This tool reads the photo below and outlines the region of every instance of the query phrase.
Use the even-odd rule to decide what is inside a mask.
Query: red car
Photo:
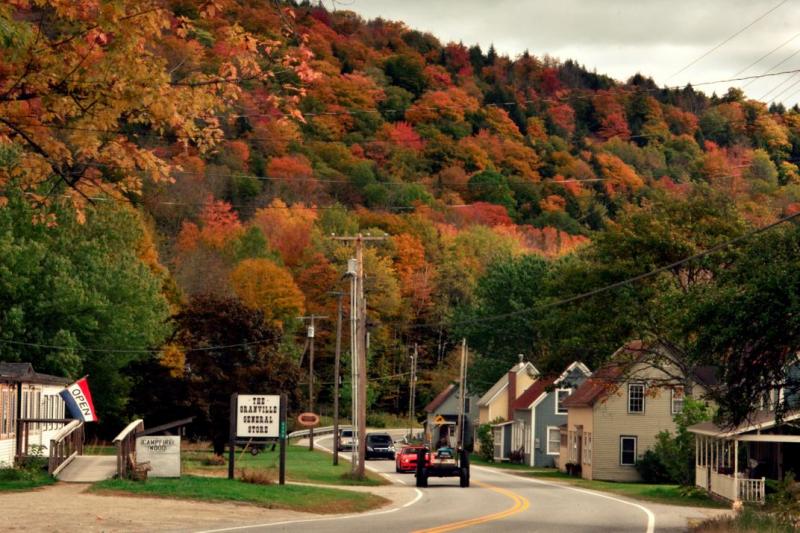
[[[416,445],[418,446],[405,446],[397,453],[395,458],[396,464],[396,472],[400,473],[403,472],[413,472],[416,470],[417,460],[417,454],[420,449],[427,449],[423,446]]]

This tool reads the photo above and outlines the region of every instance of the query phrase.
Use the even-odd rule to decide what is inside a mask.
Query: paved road
[[[349,533],[374,532],[423,532],[436,533],[460,530],[480,532],[590,532],[625,532],[648,533],[655,531],[685,531],[688,517],[702,518],[707,515],[703,511],[678,507],[642,504],[603,493],[517,476],[493,469],[478,467],[472,469],[472,487],[464,489],[459,487],[457,478],[431,478],[429,488],[415,489],[413,474],[396,474],[393,461],[368,461],[368,467],[382,473],[393,482],[408,486],[409,497],[406,502],[391,508],[361,515],[306,520],[238,527],[230,531],[301,531],[306,532],[345,531]],[[316,440],[320,447],[329,448],[333,445],[330,436]]]

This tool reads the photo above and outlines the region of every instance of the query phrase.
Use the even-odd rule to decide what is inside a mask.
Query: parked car
[[[366,436],[366,451],[365,455],[366,459],[377,458],[395,459],[395,449],[392,437],[386,433],[368,433]]]
[[[354,446],[357,446],[357,442],[354,438],[353,431],[352,429],[341,429],[339,435],[339,442],[338,451],[349,451],[353,450]]]
[[[410,445],[402,448],[396,455],[396,472],[400,473],[403,472],[413,472],[416,470],[417,458],[419,450],[424,450],[426,447],[419,445]]]

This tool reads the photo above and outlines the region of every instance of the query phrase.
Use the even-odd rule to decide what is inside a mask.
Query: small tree
[[[677,430],[675,435],[668,431],[662,431],[657,436],[657,441],[652,453],[648,452],[645,456],[646,460],[642,461],[637,467],[645,480],[674,482],[683,485],[690,485],[694,483],[695,440],[693,434],[686,429],[693,424],[712,419],[712,410],[705,402],[686,397],[683,410],[674,416]],[[648,479],[654,472],[658,477]]]

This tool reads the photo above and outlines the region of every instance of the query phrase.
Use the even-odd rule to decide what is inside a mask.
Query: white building
[[[69,379],[35,372],[30,363],[10,363],[0,362],[0,466],[13,466],[17,444],[17,419],[53,419],[53,422],[39,422],[30,424],[27,439],[27,453],[35,452],[37,446],[42,446],[41,453],[47,457],[50,439],[63,427],[63,423],[54,421],[65,418],[65,404],[58,393],[71,383]]]

